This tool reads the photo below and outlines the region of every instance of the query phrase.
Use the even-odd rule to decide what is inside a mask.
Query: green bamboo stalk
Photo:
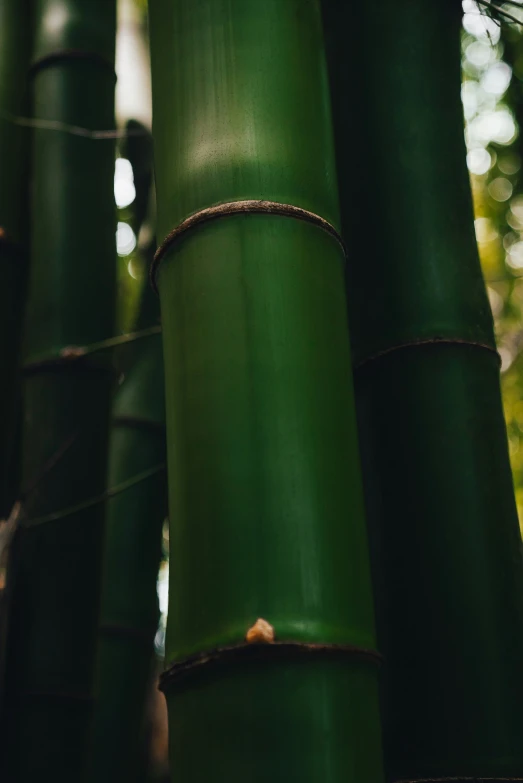
[[[169,709],[172,779],[180,783],[202,783],[219,776],[231,781],[380,781],[381,771],[375,646],[368,560],[358,462],[343,281],[344,257],[333,228],[313,216],[264,203],[243,205],[244,212],[200,221],[161,249],[153,274],[160,292],[165,367],[171,562],[170,603],[165,656],[170,666],[162,678]],[[158,225],[159,238],[202,209],[238,200],[265,199],[310,211],[337,228],[338,203],[320,14],[317,0],[150,0],[150,19]]]
[[[0,387],[0,518],[6,517],[15,498],[12,483],[15,446],[19,386],[18,369],[22,320],[24,305],[28,244],[27,208],[28,142],[27,130],[20,128],[12,120],[28,111],[27,72],[30,54],[30,36],[27,29],[30,4],[25,0],[0,0],[0,261],[0,365],[2,372],[2,383]]]
[[[521,547],[502,410],[492,320],[475,243],[460,99],[460,42],[461,4],[453,1],[419,3],[415,0],[387,0],[350,7],[340,0],[326,0],[324,5],[337,143],[338,166],[345,235],[350,244],[348,286],[355,366],[355,382],[369,527],[375,555],[378,637],[385,656],[384,735],[387,778],[392,781],[506,779],[523,777],[523,589]]]
[[[156,586],[161,553],[161,531],[166,512],[165,473],[158,473],[109,502],[108,509],[97,676],[98,696],[95,712],[90,779],[94,781],[132,781],[138,767],[141,731],[154,651],[153,642],[159,619]],[[140,351],[120,390],[114,407],[109,469],[109,487],[165,460],[164,389],[161,334],[140,343]],[[146,296],[155,296],[147,285]]]
[[[75,360],[54,357],[65,347],[99,341],[112,335],[115,291],[114,206],[113,196],[114,146],[110,140],[96,140],[44,129],[34,131],[33,152],[32,250],[27,330],[23,472],[27,497],[13,552],[12,584],[13,600],[10,623],[7,677],[9,724],[6,740],[7,779],[19,782],[40,780],[69,781],[79,779],[83,772],[91,711],[104,508],[100,503],[52,522],[31,526],[31,520],[86,500],[105,491],[108,424],[112,377],[110,358],[101,356]],[[31,72],[35,117],[94,129],[114,127],[114,73],[115,3],[109,0],[36,0],[34,61]],[[44,354],[54,358],[33,364],[33,358]]]
[[[97,664],[97,703],[95,707],[92,748],[88,779],[95,783],[137,780],[143,762],[142,731],[154,657],[154,638],[159,619],[157,580],[161,554],[162,527],[167,511],[165,473],[158,473],[109,502],[106,526],[105,555]],[[163,364],[161,333],[135,343],[127,358],[129,367],[113,408],[113,429],[110,450],[108,486],[115,486],[131,477],[165,461],[165,414]],[[133,227],[137,233],[145,218],[151,183],[152,165],[151,137],[145,136],[126,139],[124,153],[132,163],[137,194],[134,209]],[[159,321],[159,302],[150,286],[145,284],[136,329],[141,331]],[[145,131],[142,125],[128,122],[128,129]]]
[[[29,48],[30,40],[26,28],[29,11],[28,3],[23,0],[0,0],[0,285],[0,365],[2,372],[2,383],[0,387],[0,519],[6,519],[18,491],[18,453],[20,409],[20,382],[18,371],[23,308],[24,304],[28,246],[27,237],[27,222],[28,142],[27,131],[14,125],[12,118],[28,111],[27,71],[30,54]],[[0,713],[3,691],[7,605],[6,592],[3,583],[0,587]],[[0,553],[0,577],[4,579],[6,560],[5,553]]]

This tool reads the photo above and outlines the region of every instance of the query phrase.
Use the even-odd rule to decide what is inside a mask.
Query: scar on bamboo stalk
[[[245,639],[248,644],[261,643],[273,643],[275,638],[275,633],[272,625],[262,618],[258,618],[255,624],[247,631]]]

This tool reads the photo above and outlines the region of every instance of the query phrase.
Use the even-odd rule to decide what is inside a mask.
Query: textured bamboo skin
[[[26,208],[28,165],[28,131],[9,121],[5,116],[0,116],[0,293],[0,366],[2,370],[2,382],[0,389],[0,517],[5,518],[15,498],[10,483],[16,436],[16,412],[19,389],[18,366],[26,277],[28,245],[27,237]],[[26,0],[0,0],[0,111],[16,117],[28,113],[28,73],[30,38],[27,31],[29,9]]]
[[[140,737],[154,652],[153,645],[159,614],[156,586],[161,553],[161,532],[167,509],[165,473],[160,473],[129,489],[109,502],[105,543],[105,555],[97,671],[97,701],[95,708],[92,754],[89,779],[96,782],[135,779],[139,768]],[[114,406],[109,468],[109,485],[114,486],[149,468],[165,461],[165,418],[163,362],[161,334],[137,343],[134,362],[119,392]],[[148,285],[144,298],[152,299],[158,312],[158,300]]]
[[[418,3],[408,0],[350,7],[336,0],[324,2],[345,238],[349,244],[348,292],[355,363],[355,384],[368,519],[373,553],[379,642],[386,659],[383,708],[386,777],[391,780],[523,777],[523,667],[523,592],[521,543],[513,494],[491,317],[475,245],[460,101],[460,3]],[[351,28],[360,31],[349,49],[345,37]],[[357,85],[358,73],[365,73],[365,83]]]
[[[163,327],[172,566],[166,652],[168,664],[218,648],[241,645],[250,626],[261,616],[273,626],[277,639],[306,643],[375,646],[367,547],[358,462],[343,281],[344,255],[335,239],[316,226],[288,218],[268,215],[236,215],[199,226],[179,240],[163,259],[158,272]],[[338,208],[321,25],[317,0],[207,0],[150,1],[155,153],[159,239],[194,211],[235,199],[268,199],[308,209],[337,225]],[[261,659],[203,666],[178,682],[166,681],[173,781],[197,783],[227,776],[228,781],[380,781],[381,767],[376,663],[357,661],[353,656],[303,655],[283,661],[268,644]]]
[[[9,634],[8,675],[10,721],[7,749],[8,780],[21,781],[79,779],[83,773],[91,709],[101,564],[104,509],[103,503],[55,522],[32,526],[31,519],[99,495],[105,489],[108,425],[112,372],[106,359],[31,363],[72,344],[85,344],[112,336],[115,287],[115,215],[113,195],[114,147],[111,141],[95,142],[60,132],[34,131],[33,152],[32,251],[27,330],[23,471],[26,487],[44,470],[45,474],[24,508],[25,523],[17,533],[13,558],[13,604]],[[95,57],[72,56],[48,61],[33,69],[33,93],[35,116],[95,129],[114,127],[114,61],[115,3],[104,0],[86,3],[79,0],[39,0],[35,4],[35,61],[56,51],[77,50],[94,53]],[[50,468],[48,463],[69,443],[66,453]]]

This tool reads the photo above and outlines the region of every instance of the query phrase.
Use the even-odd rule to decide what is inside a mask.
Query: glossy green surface
[[[351,643],[374,648],[373,620],[351,389],[350,363],[343,285],[343,260],[337,243],[319,228],[284,218],[257,215],[233,217],[205,225],[176,247],[159,272],[164,337],[172,550],[174,554],[170,585],[170,601],[166,659],[182,658],[197,651],[238,642],[259,616],[271,622],[280,638],[314,642]]]
[[[331,783],[350,780],[361,782],[381,780],[381,755],[369,740],[369,727],[377,724],[377,683],[373,665],[330,659],[327,664],[318,660],[258,663],[254,670],[247,664],[221,668],[207,677],[202,676],[192,688],[188,683],[169,703],[172,781],[240,779],[252,783],[302,781],[309,783]]]
[[[354,364],[373,354],[400,343],[432,337],[454,337],[494,345],[492,318],[479,265],[463,134],[463,116],[460,98],[460,51],[461,5],[453,0],[420,3],[415,0],[380,0],[371,6],[362,3],[355,8],[341,0],[323,0],[328,55],[331,63],[331,91],[336,130],[339,185],[343,216],[343,233],[349,249],[348,290]],[[357,40],[347,47],[347,31],[358,29]]]
[[[0,517],[6,517],[15,498],[17,488],[10,486],[14,478],[8,472],[14,459],[17,411],[19,407],[19,379],[17,373],[25,292],[28,244],[27,230],[28,148],[28,131],[13,123],[11,118],[28,114],[28,84],[27,71],[29,62],[28,7],[26,0],[0,0],[0,230],[2,235],[0,239],[0,367],[3,379],[0,388]]]
[[[112,378],[111,367],[102,356],[84,362],[47,366],[25,375],[23,477],[26,489],[39,484],[29,493],[24,510],[24,526],[17,533],[10,577],[12,594],[7,677],[10,721],[6,747],[7,780],[21,782],[40,780],[68,781],[80,779],[84,765],[91,708],[104,510],[101,504],[51,523],[31,526],[30,519],[97,496],[105,490],[108,423]],[[87,344],[113,335],[114,279],[115,274],[114,149],[112,141],[95,141],[55,131],[38,130],[33,133],[32,254],[26,341],[26,360],[75,344]],[[92,128],[111,128],[114,121],[114,73],[94,60],[56,60],[32,75],[34,110],[36,117]],[[35,4],[35,59],[56,49],[79,47],[114,59],[115,3],[39,0]]]
[[[158,207],[158,238],[163,237],[189,214],[213,204],[242,199],[268,199],[309,209],[337,226],[339,217],[326,68],[318,0],[266,0],[259,9],[252,0],[192,0],[151,0],[149,12],[152,31],[151,55],[153,72],[154,132],[157,192],[162,200]]]
[[[153,642],[159,619],[157,581],[161,552],[162,528],[167,509],[165,473],[159,473],[110,500],[108,505],[104,571],[97,666],[97,701],[95,705],[92,753],[88,779],[95,782],[136,779],[141,748],[139,740],[145,712],[146,690],[150,680],[154,655]],[[161,336],[157,335],[137,343],[136,358],[119,391],[114,407],[109,469],[109,485],[113,486],[165,461],[164,385]],[[153,298],[158,309],[158,301],[149,288],[145,296]]]
[[[386,776],[390,781],[441,778],[520,778],[523,774],[523,668],[523,563],[500,395],[497,357],[488,349],[463,344],[467,342],[493,345],[492,323],[475,244],[460,100],[460,3],[422,3],[404,0],[348,8],[341,0],[325,0],[324,9],[334,111],[343,226],[349,249],[348,298],[356,365],[355,384],[368,520],[372,546],[379,644],[385,656],[383,707]],[[407,343],[445,338],[458,341],[453,344],[411,346],[376,357],[376,352]],[[347,47],[347,32],[358,29],[352,45]]]
[[[249,627],[260,617],[272,624],[278,639],[374,646],[373,612],[355,425],[343,280],[344,260],[338,242],[318,227],[280,216],[238,215],[199,226],[179,241],[162,262],[158,277],[162,314],[165,370],[171,555],[170,600],[166,648],[167,662],[219,646],[241,644]],[[302,206],[336,223],[337,205],[325,63],[317,0],[267,0],[264,4],[235,0],[150,1],[156,179],[160,238],[191,212],[228,200],[260,198]],[[230,671],[226,677],[218,668],[196,676],[183,690],[168,686],[172,780],[200,783],[219,776],[232,781],[266,779],[316,781],[380,781],[380,733],[377,714],[375,666],[362,677],[360,665],[347,655],[343,675],[327,657],[301,665],[278,662]],[[353,707],[360,717],[356,735],[351,716]],[[306,746],[315,737],[315,752]]]

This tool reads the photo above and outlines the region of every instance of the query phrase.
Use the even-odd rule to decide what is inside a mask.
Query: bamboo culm
[[[355,385],[369,530],[373,556],[379,643],[387,662],[384,674],[383,710],[386,776],[389,781],[519,779],[523,778],[523,564],[499,385],[499,360],[496,354],[491,315],[476,248],[460,98],[460,46],[461,4],[448,0],[420,4],[412,0],[347,6],[342,0],[325,0],[324,7],[344,234],[349,249],[348,296],[355,371]]]
[[[54,358],[63,347],[93,343],[112,335],[115,292],[114,144],[109,140],[97,141],[39,128],[33,132],[32,247],[24,374],[23,478],[25,487],[33,486],[25,503],[11,558],[12,603],[8,636],[7,693],[9,716],[5,755],[6,779],[21,783],[47,779],[50,773],[56,783],[80,779],[84,772],[93,695],[94,660],[98,614],[104,507],[100,504],[53,522],[31,527],[30,520],[101,494],[105,490],[109,412],[113,379],[110,359],[100,356],[73,361]],[[94,129],[114,127],[114,88],[115,2],[111,0],[36,0],[34,7],[35,38],[31,76],[35,117]],[[54,357],[33,365],[31,358],[42,354]]]
[[[212,206],[248,201],[248,211],[200,221],[163,249],[154,276],[160,293],[165,369],[171,563],[166,655],[168,666],[162,681],[168,704],[172,779],[180,783],[203,783],[221,774],[231,783],[299,780],[305,783],[378,782],[382,779],[373,611],[352,389],[346,307],[343,286],[344,256],[335,235],[338,223],[335,168],[320,13],[317,0],[149,0],[159,242],[188,217]],[[304,212],[260,206],[251,212],[252,200],[289,205]]]
[[[88,779],[96,783],[137,780],[140,773],[147,691],[150,686],[154,657],[154,640],[159,618],[157,582],[161,553],[162,529],[167,510],[166,483],[165,472],[159,472],[109,502],[106,523],[104,567],[97,661],[97,691]],[[115,486],[147,469],[165,462],[165,416],[162,341],[159,333],[126,349],[125,375],[113,407],[108,486]],[[132,163],[137,198],[133,206],[133,227],[137,236],[145,217],[150,193],[152,172],[152,139],[138,122],[129,122],[127,130],[142,131],[144,135],[127,138],[123,153]],[[159,322],[159,301],[146,280],[135,330],[140,331]],[[145,255],[152,257],[154,244]]]
[[[146,693],[150,679],[154,654],[153,642],[158,625],[159,613],[156,587],[161,554],[162,525],[166,515],[166,481],[163,471],[109,501],[105,542],[105,557],[97,666],[97,699],[95,707],[90,779],[96,781],[133,780],[138,766],[141,730],[145,712]],[[127,374],[114,405],[109,468],[109,486],[113,485],[165,460],[164,390],[161,335],[141,343],[140,354]],[[148,288],[147,295],[155,296]]]
[[[0,366],[3,380],[0,389],[0,518],[6,518],[16,497],[17,487],[11,486],[16,477],[16,445],[20,389],[18,368],[29,250],[27,214],[29,164],[28,131],[13,124],[10,118],[28,113],[28,73],[31,37],[27,29],[30,11],[28,0],[0,0],[0,166],[2,172],[0,186],[0,332],[3,336],[0,342]]]
[[[2,376],[0,391],[0,518],[7,518],[18,494],[19,468],[20,380],[19,375],[20,343],[26,286],[28,245],[28,230],[27,219],[29,140],[27,131],[13,125],[7,118],[28,112],[28,70],[30,54],[30,36],[26,34],[30,7],[25,0],[0,0],[0,169],[2,173],[0,180],[0,334],[4,336],[0,342],[0,365]],[[8,716],[2,716],[2,701],[5,659],[7,604],[7,590],[0,589],[0,722]],[[0,569],[6,569],[6,552],[0,555]]]

